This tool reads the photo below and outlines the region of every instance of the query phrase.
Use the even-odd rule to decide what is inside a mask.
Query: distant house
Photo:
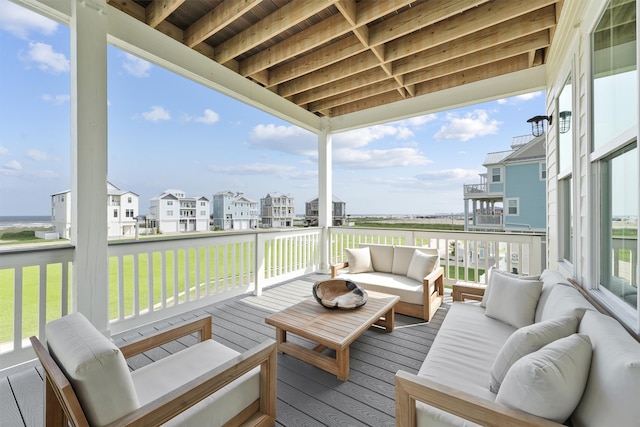
[[[111,183],[107,181],[107,197],[106,206],[108,213],[108,237],[118,237],[129,236],[134,237],[137,219],[139,211],[139,196],[131,191],[122,190]],[[71,235],[71,191],[67,190],[62,192],[51,195],[51,209],[52,223],[55,230],[62,238],[70,239]]]
[[[546,232],[546,161],[545,148],[546,134],[535,138],[528,135],[513,138],[511,150],[499,152],[488,153],[483,163],[487,172],[480,174],[480,184],[464,185],[464,195],[465,231],[489,230]]]
[[[293,227],[295,215],[294,198],[290,195],[286,195],[276,192],[266,194],[260,201],[261,226],[265,228],[270,228]]]
[[[316,198],[305,203],[305,215],[304,226],[318,226],[319,210],[319,200],[316,196]],[[332,206],[333,226],[341,226],[346,224],[346,203],[334,196],[332,198]]]
[[[147,216],[148,227],[155,228],[162,233],[179,232],[204,231],[209,231],[209,224],[210,202],[205,196],[187,197],[182,190],[168,189],[159,195],[154,197],[150,201],[149,212]]]
[[[258,203],[248,198],[241,192],[234,193],[231,191],[224,191],[213,194],[212,203],[213,213],[212,215],[214,224],[217,229],[228,230],[239,230],[254,229],[258,227],[259,214],[258,209]]]

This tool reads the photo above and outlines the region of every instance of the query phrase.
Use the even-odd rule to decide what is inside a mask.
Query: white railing
[[[247,292],[260,293],[263,287],[315,271],[320,267],[319,247],[320,229],[263,230],[256,232],[221,233],[195,237],[146,239],[134,242],[111,242],[108,247],[109,265],[109,299],[110,331],[115,333],[181,313]],[[45,323],[70,312],[71,270],[75,248],[71,246],[53,249],[47,248],[5,252],[0,257],[0,284],[2,291],[0,322],[0,370],[21,363],[34,357],[28,342],[28,336],[36,335],[43,339]]]
[[[545,247],[545,238],[542,234],[491,233],[424,230],[371,229],[350,227],[331,228],[331,263],[337,263],[345,260],[344,249],[356,247],[361,243],[367,243],[428,246],[439,250],[442,264],[445,268],[445,283],[452,284],[458,280],[484,282],[484,272],[494,265],[509,271],[517,270],[520,274],[539,274],[547,263],[544,257]]]
[[[264,287],[320,270],[320,228],[295,228],[291,229],[221,233],[175,238],[165,237],[129,242],[111,242],[108,247],[109,265],[109,298],[110,330],[115,333],[181,313],[247,292],[253,292],[259,295]],[[2,252],[0,260],[0,370],[34,358],[27,338],[33,334],[43,338],[45,323],[71,311],[71,274],[75,248],[71,246]],[[369,229],[350,227],[332,227],[330,231],[330,264],[344,261],[344,248],[356,247],[361,243],[375,243],[431,246],[439,249],[448,284],[458,280],[475,281],[482,280],[481,274],[497,261],[504,270],[516,268],[522,273],[539,273],[545,264],[543,256],[544,236],[533,234],[484,233],[468,233],[452,231]]]

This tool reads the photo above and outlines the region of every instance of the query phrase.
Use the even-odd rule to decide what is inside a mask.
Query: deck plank
[[[417,372],[436,335],[448,309],[448,303],[439,308],[431,322],[396,314],[394,332],[387,332],[375,327],[368,330],[351,345],[349,381],[342,382],[333,375],[286,354],[278,354],[277,414],[276,427],[363,426],[393,426],[395,422],[394,382],[396,370],[401,369],[413,373]],[[266,340],[275,338],[275,329],[264,322],[265,317],[305,299],[313,298],[311,290],[314,282],[329,277],[315,273],[265,289],[261,296],[243,295],[158,322],[113,336],[116,345],[122,345],[171,325],[211,314],[213,321],[213,336],[215,340],[237,351],[242,352]],[[8,377],[0,378],[0,411],[3,427],[42,427],[43,387],[41,366],[37,366],[11,372]],[[198,337],[191,335],[153,350],[127,359],[130,369],[134,370],[196,343]],[[311,342],[292,334],[287,339],[300,345],[313,346]],[[333,350],[326,350],[325,354],[332,354]]]

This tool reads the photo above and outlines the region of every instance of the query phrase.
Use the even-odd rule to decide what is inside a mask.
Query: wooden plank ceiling
[[[319,116],[334,117],[537,66],[545,63],[562,6],[563,0],[254,0],[109,0],[108,3],[252,81]]]

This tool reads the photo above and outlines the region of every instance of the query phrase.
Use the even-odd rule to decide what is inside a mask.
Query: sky
[[[108,46],[108,180],[116,186],[139,195],[139,214],[147,214],[150,199],[168,189],[180,189],[188,195],[209,197],[220,191],[240,192],[256,202],[274,191],[294,197],[296,214],[304,215],[304,203],[318,196],[317,135],[200,85],[114,47]],[[333,135],[333,195],[346,203],[347,213],[353,215],[423,215],[459,213],[464,211],[463,184],[479,184],[486,153],[510,150],[512,138],[532,132],[526,119],[545,112],[545,92],[527,94]],[[0,215],[50,215],[52,194],[70,189],[70,29],[5,0],[0,0]]]

